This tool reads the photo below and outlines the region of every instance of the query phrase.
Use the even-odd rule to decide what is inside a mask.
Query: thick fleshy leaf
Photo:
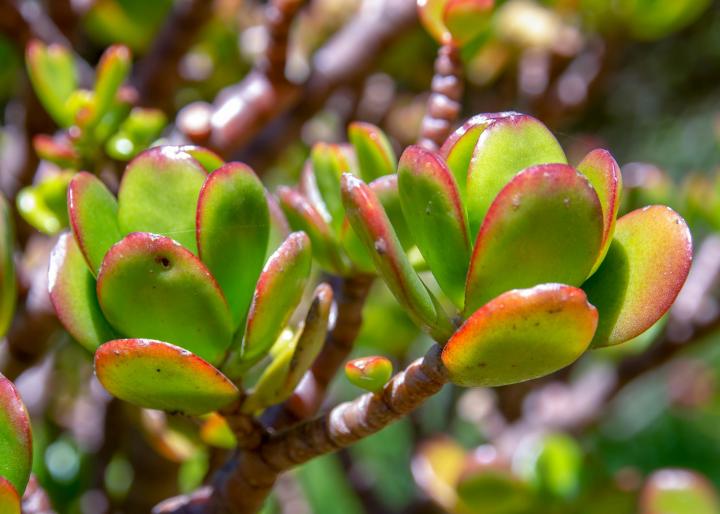
[[[443,348],[442,360],[449,373],[450,380],[458,385],[494,387],[523,381],[549,374],[574,362],[588,347],[596,329],[598,318],[597,309],[588,303],[585,293],[581,289],[559,284],[544,284],[528,289],[518,289],[506,292],[475,311]]]
[[[281,402],[290,397],[304,375],[310,367],[321,350],[326,337],[333,298],[332,288],[327,284],[323,283],[316,288],[313,299],[300,334],[287,340],[287,344],[282,344],[275,355],[271,364],[266,368],[243,406],[250,413],[260,409]]]
[[[167,116],[159,109],[135,107],[122,122],[117,131],[107,142],[105,148],[109,155],[116,159],[127,161],[134,157],[141,151],[149,147],[158,137],[167,123]]]
[[[336,232],[340,228],[344,215],[340,189],[340,178],[343,173],[350,170],[350,166],[341,146],[323,143],[316,143],[311,152],[311,159],[316,183],[320,194],[330,216],[330,224]]]
[[[474,150],[479,138],[484,130],[492,121],[492,115],[476,115],[468,120],[450,135],[439,150],[439,154],[444,158],[450,171],[454,177],[461,197],[464,199],[466,195],[466,189],[467,177]]]
[[[450,36],[444,23],[443,18],[443,12],[448,0],[418,0],[417,3],[419,16],[420,20],[424,27],[439,44],[446,43]]]
[[[197,208],[197,237],[198,255],[212,273],[223,291],[228,303],[235,327],[239,326],[245,318],[258,277],[264,264],[269,235],[269,213],[263,185],[253,171],[243,163],[229,163],[210,174],[201,190]]]
[[[0,511],[4,514],[21,514],[21,499],[18,493],[10,481],[0,475]]]
[[[111,248],[104,259],[97,283],[98,299],[103,312],[110,323],[125,336],[154,338],[181,346],[211,362],[217,362],[231,342],[232,322],[225,298],[212,275],[199,259],[176,242],[166,237],[137,232],[127,236]]]
[[[415,243],[404,214],[402,208],[397,174],[382,176],[368,184],[369,188],[374,192],[383,208],[403,248],[407,249],[415,245]]]
[[[418,325],[426,327],[437,340],[446,339],[453,330],[449,320],[412,267],[382,206],[374,192],[361,180],[349,174],[343,174],[342,185],[343,198],[348,219],[354,230],[373,258],[377,269],[394,295]]]
[[[720,514],[720,498],[716,489],[708,479],[696,472],[684,469],[662,469],[653,473],[648,479],[641,493],[640,508],[640,514]]]
[[[219,448],[230,450],[234,449],[237,445],[237,439],[235,435],[224,417],[214,412],[207,415],[204,420],[199,432],[199,436],[204,443]]]
[[[312,257],[311,245],[308,236],[302,232],[293,232],[268,260],[258,280],[251,304],[239,359],[232,359],[227,363],[228,374],[236,371],[235,365],[240,365],[240,369],[246,369],[264,356],[281,333],[300,301],[310,273]]]
[[[83,255],[71,233],[64,233],[59,238],[52,252],[49,263],[48,280],[50,298],[57,316],[70,335],[92,353],[102,343],[115,338],[114,331],[105,318],[99,306],[96,290],[96,281],[89,269]]]
[[[304,196],[296,190],[286,187],[280,187],[277,192],[282,209],[293,229],[304,231],[310,238],[314,255],[322,267],[335,273],[342,274],[346,271],[347,266],[343,259],[334,236],[330,227],[322,216]]]
[[[291,232],[291,228],[287,219],[276,199],[269,191],[265,190],[265,195],[269,213],[270,227],[269,234],[269,238],[266,255],[266,261],[285,240]]]
[[[662,206],[651,206],[633,211],[618,220],[613,241],[605,259],[596,272],[583,286],[591,302],[600,311],[600,323],[592,346],[608,346],[626,341],[640,334],[652,326],[670,308],[686,279],[692,258],[692,246],[691,235],[685,221],[672,209]]]
[[[38,134],[33,137],[33,147],[39,158],[51,162],[64,169],[77,169],[80,164],[80,157],[75,149],[66,138],[56,138],[43,134]]]
[[[352,122],[348,128],[348,137],[354,148],[358,163],[359,173],[364,181],[369,182],[382,176],[389,175],[395,172],[397,161],[394,151],[387,137],[381,129],[369,123],[361,122]]]
[[[354,359],[347,362],[345,366],[345,374],[348,380],[355,386],[371,392],[376,392],[381,390],[392,376],[393,368],[391,361],[385,357],[381,356],[372,356]]]
[[[16,305],[16,300],[17,284],[15,274],[14,256],[15,234],[14,228],[13,213],[9,205],[4,196],[0,192],[0,338],[5,335],[12,321]]]
[[[43,178],[38,184],[21,189],[16,199],[17,209],[27,222],[40,231],[50,235],[56,234],[68,226],[67,193],[68,185],[75,173],[71,171],[50,174]]]
[[[104,115],[111,106],[114,101],[120,87],[129,74],[132,63],[131,53],[129,49],[123,45],[111,45],[103,54],[96,71],[96,81],[94,91],[94,120],[97,121]]]
[[[599,266],[606,254],[613,237],[622,187],[622,178],[619,166],[609,152],[603,149],[597,149],[590,152],[576,168],[588,178],[599,198],[603,214],[603,241],[600,253],[594,266],[593,271]]]
[[[483,466],[470,472],[466,472],[457,485],[457,490],[459,502],[458,511],[464,513],[512,514],[524,512],[534,512],[531,508],[535,499],[533,493],[528,484],[513,474],[510,469],[493,465],[489,466]]]
[[[26,61],[29,76],[36,94],[47,111],[60,126],[66,127],[72,124],[72,117],[65,104],[66,100],[77,87],[78,79],[71,52],[64,47],[55,44],[47,46],[37,40],[32,40],[26,50]]]
[[[602,210],[597,196],[586,178],[567,165],[551,164],[531,167],[516,175],[495,199],[478,234],[467,278],[465,312],[469,314],[497,295],[510,289],[528,287],[545,282],[556,282],[579,286],[589,274],[600,250],[603,231]]]
[[[97,276],[103,259],[110,247],[122,238],[117,218],[118,206],[115,197],[97,177],[87,172],[79,172],[71,181],[68,187],[67,199],[70,224],[74,236],[93,275]]]
[[[199,163],[187,153],[171,146],[152,148],[140,154],[128,164],[121,183],[118,196],[119,209],[118,214],[119,224],[123,233],[140,232],[149,232],[171,237],[193,252],[196,253],[196,210],[199,194],[206,177],[206,173]]]
[[[141,407],[195,415],[200,415],[222,408],[237,399],[239,392],[236,386],[219,371],[203,359],[180,347],[160,341],[145,339],[121,339],[108,342],[97,349],[95,356],[95,371],[100,382],[113,396]]]
[[[29,416],[23,403],[13,383],[0,373],[0,477],[5,477],[20,494],[24,491],[29,479],[32,465],[32,435]]]
[[[456,45],[462,45],[472,40],[485,30],[489,25],[491,18],[492,9],[494,5],[494,0],[448,0],[443,11],[443,22]]]
[[[440,286],[456,305],[461,307],[464,302],[464,289],[471,249],[464,211],[456,185],[444,162],[434,153],[417,146],[411,146],[401,156],[398,172],[398,179],[402,209],[417,246],[434,275]]]
[[[340,237],[343,248],[352,263],[353,269],[361,273],[372,274],[376,273],[374,262],[372,257],[346,218],[344,221]]]
[[[189,154],[205,169],[207,173],[211,173],[225,164],[225,161],[218,155],[214,152],[204,147],[193,145],[184,145],[179,147],[179,150]]]
[[[513,177],[516,173],[530,166],[546,163],[567,163],[564,152],[551,132],[540,121],[530,116],[511,112],[491,115],[490,122],[478,139],[468,170],[466,194],[466,202],[470,233],[476,234],[490,206],[497,195]]]

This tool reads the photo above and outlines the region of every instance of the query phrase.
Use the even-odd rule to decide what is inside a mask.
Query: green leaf
[[[231,316],[223,293],[212,275],[202,262],[185,248],[169,238],[147,233],[137,232],[129,235],[113,246],[105,257],[98,278],[97,288],[99,302],[103,312],[112,326],[128,337],[146,337],[171,342],[189,350],[210,362],[218,362],[230,344],[233,330]]]
[[[443,22],[451,36],[454,43],[461,46],[472,40],[485,30],[490,24],[492,11],[494,4],[494,0],[448,0],[443,11]]]
[[[340,178],[343,173],[351,170],[348,161],[340,145],[321,143],[314,144],[311,153],[311,157],[315,181],[323,202],[330,217],[329,223],[334,231],[339,231],[344,215],[340,189]]]
[[[237,387],[219,371],[203,359],[180,347],[160,341],[145,339],[121,339],[108,342],[97,349],[95,356],[95,371],[100,382],[113,396],[141,407],[183,413],[189,415],[201,415],[224,407],[236,400],[240,394]]]
[[[149,232],[171,237],[196,254],[196,209],[200,191],[207,175],[198,162],[187,153],[171,146],[152,148],[140,154],[128,164],[120,185],[118,197],[118,217],[121,230],[125,234],[133,232]]]
[[[495,199],[478,234],[470,265],[467,280],[465,312],[470,313],[498,294],[513,289],[549,282],[556,282],[579,286],[589,274],[600,250],[603,230],[602,210],[596,194],[586,179],[569,166],[560,164],[550,164],[531,167],[516,175]]]
[[[263,185],[252,170],[246,165],[239,163],[229,163],[210,174],[201,190],[197,207],[197,244],[199,257],[212,273],[223,291],[227,300],[235,327],[239,327],[245,318],[257,280],[263,266],[269,238],[269,214]]]
[[[302,232],[293,232],[268,260],[258,280],[250,308],[239,358],[231,358],[226,367],[231,377],[249,368],[265,355],[287,324],[292,314],[299,304],[311,270],[312,253],[309,238]]]
[[[596,149],[589,153],[576,168],[588,178],[599,198],[603,214],[603,240],[602,247],[592,271],[597,269],[606,255],[613,237],[622,187],[622,178],[619,166],[608,151],[601,149]]]
[[[4,336],[9,328],[13,318],[15,311],[17,296],[17,285],[14,260],[15,234],[13,217],[13,213],[5,197],[0,192],[0,337]]]
[[[4,477],[0,476],[0,511],[4,514],[21,514],[21,499],[18,493],[11,483]]]
[[[597,310],[587,302],[586,295],[582,290],[562,284],[544,284],[528,289],[516,289],[502,294],[475,311],[443,348],[442,360],[448,371],[450,380],[459,385],[471,387],[492,387],[515,383],[547,375],[572,363],[588,348],[596,329],[598,317]]]
[[[179,147],[179,150],[187,153],[197,160],[206,171],[207,173],[211,173],[225,164],[225,161],[218,155],[214,152],[204,147],[193,145],[184,145]]]
[[[596,272],[583,286],[591,302],[600,311],[600,323],[593,343],[595,347],[618,344],[637,336],[652,326],[670,308],[686,279],[692,258],[692,246],[691,235],[685,221],[670,208],[662,206],[651,206],[633,211],[618,220],[613,241],[605,259]]]
[[[97,276],[104,257],[110,247],[122,238],[118,222],[118,208],[117,201],[114,196],[98,178],[88,172],[81,172],[74,176],[69,185],[67,199],[70,222],[73,234],[93,275]]]
[[[694,471],[682,469],[662,469],[653,473],[648,479],[641,494],[640,507],[640,514],[720,514],[720,499],[714,486],[707,478]]]
[[[94,90],[94,106],[93,121],[97,122],[104,116],[113,103],[120,87],[129,74],[132,63],[132,58],[130,50],[126,46],[120,45],[112,45],[106,49],[101,58],[97,67],[96,74],[96,80]]]
[[[16,199],[18,211],[26,221],[41,232],[51,235],[56,234],[68,226],[67,195],[67,187],[75,173],[69,171],[52,174],[43,178],[37,185],[27,187],[20,190]]]
[[[456,185],[444,162],[434,153],[417,146],[410,146],[401,157],[398,172],[400,199],[405,219],[408,221],[414,240],[441,288],[456,305],[461,308],[464,302],[465,283],[471,249],[464,211]]]
[[[287,219],[274,196],[265,189],[265,195],[269,213],[270,224],[269,239],[266,256],[266,261],[275,251],[285,240],[291,232],[291,229]]]
[[[385,357],[381,356],[371,356],[354,359],[347,362],[344,369],[347,379],[355,386],[371,392],[380,392],[392,376],[393,368],[391,361]]]
[[[343,222],[341,230],[340,238],[342,246],[346,253],[352,263],[353,270],[366,274],[375,274],[376,272],[373,257],[369,254],[367,249],[357,235],[347,218]]]
[[[445,435],[440,435],[420,443],[418,450],[412,460],[412,470],[415,480],[424,492],[446,511],[453,512],[458,500],[455,487],[459,481],[466,463],[466,450],[452,439]]]
[[[448,0],[417,0],[419,18],[424,27],[439,44],[443,44],[449,40],[450,36],[444,23],[443,17],[443,13]]]
[[[442,341],[452,333],[452,327],[447,317],[412,267],[380,202],[369,186],[356,177],[347,173],[342,176],[342,193],[348,220],[367,250],[372,256],[377,270],[397,299],[417,324],[428,329],[433,336]]]
[[[64,233],[59,238],[51,254],[49,266],[48,278],[50,298],[57,316],[70,335],[92,353],[101,344],[115,337],[114,332],[101,311],[97,297],[95,280],[76,241],[70,233]]]
[[[0,373],[0,477],[5,477],[19,494],[24,491],[30,477],[32,462],[32,437],[30,421],[27,411],[13,383]]]
[[[369,187],[377,197],[385,212],[403,248],[407,249],[416,245],[402,209],[400,193],[398,183],[398,175],[394,174],[384,176],[377,179],[368,184]]]
[[[106,142],[106,150],[111,156],[119,160],[129,160],[152,144],[155,139],[159,136],[167,123],[167,119],[164,113],[157,109],[135,107],[130,112],[119,127],[117,132]]]
[[[517,173],[530,166],[547,163],[567,163],[563,150],[553,135],[541,122],[527,115],[512,112],[496,114],[488,116],[489,123],[478,140],[468,169],[466,201],[469,225],[471,235],[476,234],[490,206],[498,194],[513,177]]]
[[[230,450],[234,449],[237,445],[237,439],[224,417],[214,412],[207,415],[204,420],[199,432],[199,436],[204,443],[215,447]]]
[[[457,491],[459,499],[459,512],[468,513],[503,514],[514,514],[532,512],[531,507],[535,499],[527,484],[521,480],[508,469],[495,465],[481,467],[470,472],[466,472],[457,485]]]
[[[492,123],[493,115],[489,114],[485,114],[473,116],[448,137],[438,152],[445,160],[450,171],[455,179],[460,195],[464,202],[466,196],[467,178],[471,162],[476,145],[485,128]]]
[[[47,46],[37,40],[32,40],[28,45],[26,51],[26,60],[28,73],[34,89],[43,106],[58,125],[62,127],[69,127],[74,122],[71,113],[66,106],[66,101],[76,89],[78,81],[72,54],[64,47],[55,44]]]
[[[378,127],[369,123],[361,122],[352,122],[348,128],[348,137],[354,148],[358,164],[360,177],[365,181],[369,182],[382,176],[393,174],[396,168],[397,160],[393,149],[385,133]]]
[[[51,162],[64,169],[77,169],[80,165],[80,157],[69,141],[60,138],[56,139],[50,136],[43,134],[38,134],[33,137],[33,147],[39,158]]]

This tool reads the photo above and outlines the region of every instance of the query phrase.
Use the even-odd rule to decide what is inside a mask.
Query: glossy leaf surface
[[[468,172],[474,151],[479,138],[484,130],[492,121],[492,115],[476,115],[468,120],[451,134],[443,144],[439,151],[439,153],[445,160],[450,171],[454,177],[461,197],[464,199],[466,195],[467,179]]]
[[[55,44],[47,46],[36,40],[32,40],[28,46],[26,52],[26,60],[29,76],[40,101],[51,116],[60,125],[66,127],[72,124],[72,117],[65,104],[66,100],[77,87],[77,75],[74,65],[72,54],[64,47]]]
[[[389,175],[395,172],[397,160],[393,148],[383,131],[376,126],[365,122],[352,122],[348,128],[348,137],[354,148],[361,178],[368,182],[385,175]]]
[[[456,332],[443,349],[442,359],[449,373],[450,380],[458,385],[492,387],[524,381],[551,373],[572,363],[586,350],[595,332],[598,317],[597,310],[587,302],[586,296],[582,290],[561,284],[543,284],[530,289],[516,289],[502,294],[474,312],[460,329]]]
[[[589,274],[600,250],[603,231],[602,211],[598,198],[587,180],[568,165],[536,165],[517,174],[495,199],[478,234],[467,278],[465,312],[469,314],[500,293],[516,288],[529,287],[540,283],[555,282],[579,286]]]
[[[591,303],[597,307],[600,313],[600,323],[592,346],[605,346],[624,342],[640,334],[652,326],[670,308],[686,279],[692,258],[691,234],[684,220],[670,208],[662,206],[652,206],[633,211],[618,220],[613,241],[605,259],[596,272],[583,286]]]
[[[111,248],[103,262],[97,284],[98,298],[103,312],[112,326],[128,337],[144,337],[158,339],[176,344],[211,362],[217,362],[231,342],[232,322],[225,298],[210,272],[192,253],[169,238],[146,233],[132,233]]]
[[[368,391],[375,392],[380,391],[392,376],[393,368],[391,361],[385,357],[379,356],[372,356],[354,359],[347,362],[345,366],[345,374],[348,380],[355,386]]]
[[[218,155],[214,152],[204,147],[193,145],[184,145],[179,147],[179,150],[189,154],[204,168],[207,173],[211,173],[225,164],[225,161]]]
[[[224,407],[236,399],[239,393],[235,385],[220,372],[207,362],[188,351],[174,345],[150,339],[122,339],[109,342],[99,347],[95,355],[95,369],[98,379],[113,396],[142,407],[195,415],[199,415]]]
[[[13,383],[0,373],[0,477],[5,477],[12,485],[17,492],[22,493],[27,485],[30,475],[32,463],[32,436],[29,416],[23,403]]]
[[[9,481],[4,477],[0,476],[0,511],[4,514],[21,514],[21,499],[18,493],[10,481]]]
[[[323,202],[330,217],[329,224],[337,231],[341,225],[344,215],[340,189],[340,178],[343,173],[349,171],[350,166],[341,146],[322,143],[316,143],[311,152],[311,157],[315,181]]]

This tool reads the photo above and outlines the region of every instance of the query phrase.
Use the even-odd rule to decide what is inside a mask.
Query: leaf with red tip
[[[148,337],[173,343],[183,347],[211,362],[217,362],[230,344],[233,330],[231,317],[223,294],[211,273],[197,257],[176,242],[166,237],[145,233],[134,233],[127,236],[112,247],[105,257],[98,278],[97,287],[99,303],[108,321],[123,334],[129,337]]]
[[[108,342],[97,349],[95,356],[95,372],[100,382],[113,396],[141,407],[195,415],[200,415],[222,408],[237,399],[239,392],[236,386],[219,371],[203,359],[180,347],[160,341],[148,339],[121,339]]]
[[[691,234],[684,220],[670,208],[662,206],[651,206],[633,211],[618,220],[613,241],[604,261],[595,273],[583,286],[591,302],[600,311],[600,323],[592,346],[606,346],[624,342],[640,334],[652,326],[670,308],[686,279],[692,258]]]
[[[58,140],[50,136],[43,134],[38,134],[33,137],[33,147],[39,158],[51,162],[64,169],[76,169],[80,164],[80,157],[69,141],[58,138]]]
[[[240,353],[226,364],[227,373],[232,377],[250,367],[265,355],[285,327],[301,299],[310,274],[312,258],[310,240],[304,232],[293,232],[268,260],[258,280],[250,308]]]
[[[308,200],[296,190],[286,187],[280,187],[277,192],[281,207],[293,229],[304,231],[309,237],[312,243],[313,254],[323,268],[342,275],[346,270],[347,266],[343,259],[330,227],[322,216]]]
[[[50,299],[58,318],[70,335],[92,353],[101,344],[115,337],[113,330],[105,318],[98,303],[95,279],[91,273],[76,241],[70,233],[64,233],[59,238],[52,252],[49,265],[48,278]]]
[[[73,234],[83,254],[92,274],[96,276],[99,271],[103,258],[112,245],[122,238],[117,218],[118,206],[114,196],[98,178],[88,172],[81,172],[74,176],[69,185],[67,199],[70,223]]]
[[[22,493],[27,485],[30,475],[32,463],[32,435],[29,416],[25,407],[13,383],[0,373],[0,477],[5,477],[18,493]]]
[[[17,285],[14,260],[15,236],[13,212],[4,196],[0,192],[0,337],[4,336],[9,328],[15,312],[17,297]]]
[[[593,273],[601,263],[605,256],[612,241],[619,204],[622,185],[622,179],[620,169],[615,160],[609,152],[603,149],[597,149],[590,152],[576,168],[588,178],[599,198],[603,214],[603,243],[596,262],[593,268]]]
[[[551,132],[539,121],[531,116],[510,112],[492,115],[490,123],[480,136],[475,147],[467,175],[466,202],[470,233],[476,234],[490,206],[498,194],[513,177],[517,173],[530,166],[546,163],[567,163],[564,152]]]
[[[123,233],[138,232],[149,232],[171,237],[190,250],[196,253],[196,210],[199,194],[206,177],[206,173],[199,163],[187,153],[171,146],[152,148],[138,155],[128,164],[121,183],[118,195],[119,208],[118,213],[119,224]]]
[[[264,264],[269,235],[269,213],[263,185],[252,170],[242,163],[228,163],[210,174],[202,188],[198,201],[196,222],[198,255],[212,273],[223,291],[228,303],[235,327],[239,326],[245,318],[258,277]]]
[[[342,224],[344,213],[340,190],[340,176],[351,169],[341,146],[332,144],[318,143],[312,148],[311,155],[312,165],[316,183],[323,202],[327,209],[330,218],[329,223],[337,232]]]
[[[193,145],[181,145],[179,150],[190,154],[205,170],[208,174],[223,166],[225,162],[221,157],[214,152],[204,147]]]
[[[381,391],[392,375],[393,367],[391,361],[385,357],[381,356],[371,356],[351,360],[346,363],[345,368],[345,374],[348,380],[355,386],[371,392],[376,392]]]
[[[459,385],[493,387],[520,382],[549,374],[574,362],[588,347],[594,335],[598,319],[597,309],[588,303],[585,293],[581,289],[561,284],[544,284],[528,289],[516,289],[502,294],[475,311],[444,347],[441,358],[448,371],[450,380]]]
[[[398,172],[398,178],[402,208],[417,246],[442,289],[457,306],[463,307],[465,283],[471,250],[463,206],[455,183],[444,162],[434,153],[417,146],[410,146],[401,157]]]
[[[417,3],[419,16],[420,20],[424,27],[439,44],[445,43],[450,36],[444,23],[443,18],[443,12],[448,0],[418,0]]]
[[[372,256],[376,267],[395,296],[418,325],[428,328],[432,335],[440,340],[445,339],[452,331],[451,325],[445,314],[412,267],[380,202],[369,186],[353,175],[343,174],[342,185],[343,198],[348,219],[352,227],[368,251]]]
[[[378,127],[369,123],[361,122],[352,122],[348,128],[348,137],[354,148],[358,163],[359,173],[364,181],[369,182],[382,176],[389,175],[395,172],[397,161],[394,151],[385,133]]]
[[[601,246],[603,230],[602,210],[597,196],[586,178],[569,166],[560,164],[549,164],[529,168],[516,175],[495,199],[478,234],[467,278],[465,312],[470,313],[498,294],[515,288],[526,287],[548,282],[557,282],[577,286],[582,284],[595,262]]]
[[[126,46],[116,44],[107,48],[103,54],[97,67],[96,74],[96,80],[94,90],[94,110],[93,121],[96,122],[102,118],[114,102],[119,89],[129,74],[132,63],[132,58],[130,50]]]
[[[451,36],[454,42],[458,45],[463,45],[472,40],[488,28],[494,3],[494,0],[448,0],[443,11],[443,22]]]
[[[640,514],[720,514],[720,498],[716,489],[708,479],[696,472],[684,469],[661,469],[651,474],[642,490],[640,501]]]
[[[207,415],[200,428],[199,435],[202,441],[207,444],[215,447],[230,450],[235,449],[237,445],[237,439],[235,435],[224,417],[214,412]]]
[[[4,514],[21,514],[21,499],[18,493],[11,483],[4,477],[0,476],[0,511]]]

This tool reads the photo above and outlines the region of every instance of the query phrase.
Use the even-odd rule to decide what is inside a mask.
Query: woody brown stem
[[[435,63],[435,74],[432,80],[431,93],[428,99],[426,110],[422,123],[421,132],[418,143],[431,150],[437,150],[450,134],[461,110],[461,104],[464,87],[463,80],[463,71],[459,48],[455,44],[447,43],[440,47]]]

